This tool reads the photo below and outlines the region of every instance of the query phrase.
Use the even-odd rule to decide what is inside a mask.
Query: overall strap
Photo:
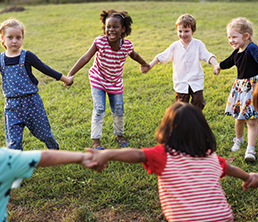
[[[3,51],[0,55],[1,69],[1,70],[5,68],[4,56],[4,52]]]
[[[20,66],[24,66],[25,60],[26,51],[22,49],[21,51],[19,63]]]

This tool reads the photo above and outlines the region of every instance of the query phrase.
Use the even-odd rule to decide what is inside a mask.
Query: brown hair
[[[22,22],[18,21],[17,19],[11,18],[1,23],[0,30],[0,35],[3,36],[4,36],[5,33],[7,28],[12,27],[10,28],[18,27],[20,28],[23,36],[24,36],[25,30],[25,28]],[[2,44],[5,49],[6,47],[4,43],[4,41],[2,41],[1,44]]]
[[[180,16],[179,17],[176,22],[176,30],[179,25],[183,25],[184,28],[186,28],[190,27],[193,33],[194,32],[196,31],[196,21],[194,17],[192,15],[188,14],[184,14]]]
[[[240,34],[245,35],[243,34],[248,33],[250,37],[250,41],[253,41],[253,30],[252,23],[250,21],[243,17],[240,17],[232,19],[230,23],[228,23],[227,28],[227,30],[235,30],[239,32]]]
[[[193,106],[187,103],[177,102],[176,103],[168,107],[165,113],[160,125],[155,134],[156,141],[160,144],[163,144],[167,152],[173,155],[172,149],[176,150],[178,154],[179,153],[183,153],[188,154],[192,156],[204,157],[207,155],[207,151],[210,150],[210,154],[211,153],[216,150],[216,142],[215,137],[210,128],[205,118],[200,110]]]

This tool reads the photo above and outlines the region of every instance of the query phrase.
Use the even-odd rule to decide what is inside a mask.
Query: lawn
[[[146,61],[150,62],[156,54],[163,51],[174,41],[178,40],[175,29],[175,21],[182,13],[190,13],[197,19],[197,29],[193,37],[202,40],[205,44],[208,50],[216,55],[218,61],[222,61],[231,54],[233,50],[228,43],[226,32],[226,25],[232,18],[240,16],[246,17],[252,21],[255,33],[258,33],[258,3],[206,2],[119,2],[26,6],[23,12],[0,14],[0,22],[10,17],[15,17],[24,23],[26,30],[23,48],[32,51],[43,61],[55,69],[66,75],[74,64],[90,47],[95,37],[102,34],[101,23],[98,17],[102,10],[107,10],[111,8],[128,11],[133,20],[132,33],[128,38],[134,45],[135,51],[139,53]],[[158,195],[157,177],[153,175],[148,175],[141,164],[131,165],[112,161],[102,173],[97,173],[77,165],[70,165],[36,169],[32,177],[24,181],[19,189],[12,190],[11,198],[8,207],[9,221],[165,221],[161,208]],[[165,109],[174,102],[174,95],[171,63],[157,65],[149,72],[143,75],[139,70],[139,64],[128,58],[124,67],[125,134],[131,146],[136,148],[149,147],[156,145],[154,134],[163,116]],[[73,86],[67,87],[35,70],[33,71],[39,82],[39,89],[49,118],[53,133],[58,141],[62,150],[83,151],[85,147],[91,147],[90,131],[92,107],[92,101],[87,71],[93,63],[93,58],[87,65],[76,74]],[[251,164],[244,163],[244,154],[247,143],[247,130],[245,129],[244,137],[245,141],[240,151],[234,154],[230,150],[233,144],[232,140],[235,135],[233,118],[224,116],[226,101],[236,75],[236,68],[222,71],[219,76],[214,76],[212,72],[212,66],[202,62],[205,75],[204,96],[207,104],[203,112],[216,137],[218,146],[217,153],[227,159],[234,155],[233,164],[249,172],[257,172],[258,168],[256,163]],[[236,221],[258,221],[258,195],[256,189],[244,192],[241,187],[241,181],[230,177],[225,177],[221,182],[227,198],[232,207]],[[104,122],[102,144],[106,148],[120,148],[113,133],[113,122],[109,106],[108,105]],[[46,149],[43,143],[34,138],[26,128],[24,132],[24,150]],[[5,146],[4,121],[4,98],[1,93],[0,98],[1,109],[0,116],[0,146]],[[1,11],[6,5],[0,5]]]

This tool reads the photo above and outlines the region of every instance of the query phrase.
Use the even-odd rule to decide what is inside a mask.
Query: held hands
[[[217,75],[219,75],[219,74],[221,70],[220,66],[219,65],[219,64],[215,66],[214,67],[213,73]]]
[[[65,86],[71,86],[72,85],[74,80],[74,76],[67,76],[66,78],[65,76],[64,85]]]
[[[140,67],[140,71],[143,73],[146,73],[151,69],[149,64],[147,62],[146,64],[142,64]]]
[[[247,188],[251,188],[256,189],[258,186],[258,174],[256,173],[249,173],[250,176],[248,180],[243,182],[242,185],[243,189],[246,191],[249,189]]]
[[[85,148],[85,150],[92,154],[93,158],[92,156],[92,162],[97,163],[97,164],[90,168],[98,172],[100,172],[105,169],[105,168],[108,164],[108,158],[106,154],[105,155],[105,150],[97,150],[89,148]]]

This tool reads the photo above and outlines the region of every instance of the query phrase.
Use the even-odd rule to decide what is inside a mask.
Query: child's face
[[[186,28],[182,25],[178,25],[177,28],[177,32],[178,36],[182,42],[182,43],[187,44],[189,44],[192,38],[192,36],[194,33],[191,28],[192,27],[188,27]]]
[[[246,48],[250,41],[248,33],[244,34],[244,35],[237,31],[238,30],[232,29],[228,29],[227,32],[229,42],[231,46],[235,49],[240,49],[240,51],[242,51]]]
[[[125,31],[125,27],[123,25],[122,27],[121,20],[119,18],[113,17],[109,17],[111,18],[106,19],[105,30],[105,32],[110,42],[112,42],[119,41],[120,39],[121,34]]]
[[[24,37],[20,28],[18,27],[9,27],[5,30],[5,34],[2,37],[2,39],[4,42],[7,48],[7,51],[12,55],[20,52],[20,48],[21,48]]]

